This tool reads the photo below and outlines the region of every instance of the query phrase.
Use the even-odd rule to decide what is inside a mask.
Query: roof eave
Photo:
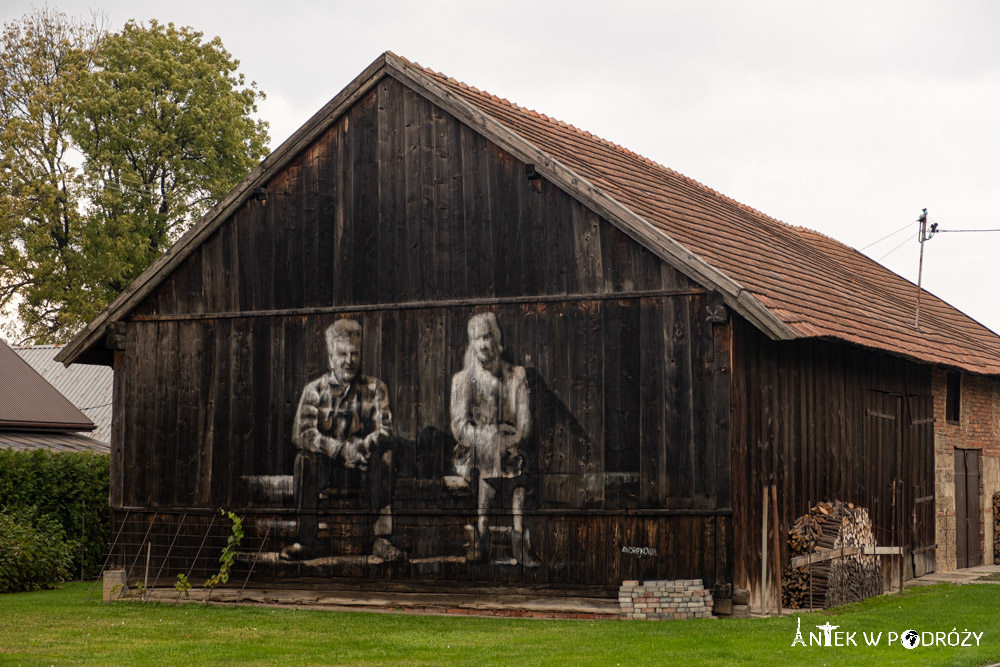
[[[0,431],[8,432],[27,432],[31,431],[46,432],[71,432],[92,431],[98,427],[92,422],[82,423],[70,423],[15,421],[0,421]]]

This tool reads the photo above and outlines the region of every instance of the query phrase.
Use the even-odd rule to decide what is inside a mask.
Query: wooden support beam
[[[862,555],[902,555],[903,551],[902,547],[895,546],[875,546],[873,547],[867,546],[862,549]]]
[[[847,556],[861,554],[861,547],[839,547],[839,548],[824,550],[791,559],[791,568],[802,567],[807,565]]]

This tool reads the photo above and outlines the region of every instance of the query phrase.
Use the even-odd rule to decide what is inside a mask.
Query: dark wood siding
[[[134,311],[134,316],[262,311],[502,297],[630,292],[696,285],[547,181],[527,181],[522,163],[396,81],[385,79],[267,185],[267,202],[249,201]]]
[[[254,492],[259,477],[293,475],[292,424],[302,387],[329,370],[323,330],[338,318],[351,317],[364,326],[362,371],[387,384],[394,425],[396,533],[409,557],[405,564],[334,563],[327,575],[613,586],[628,578],[705,578],[706,585],[731,580],[732,544],[729,432],[730,328],[707,320],[705,291],[546,180],[528,181],[524,164],[392,79],[385,79],[267,185],[267,201],[249,200],[137,309],[128,323],[116,426],[124,472],[113,493],[119,517],[141,527],[152,511],[182,526],[216,507],[238,508],[263,526],[273,517],[293,518],[286,500]],[[531,399],[530,486],[525,521],[542,564],[538,568],[458,562],[464,525],[475,522],[475,500],[456,496],[444,487],[454,445],[448,412],[452,376],[461,369],[470,315],[487,310],[496,314],[507,360],[526,370]],[[334,552],[357,557],[370,539],[370,507],[348,503],[324,514]],[[260,571],[276,577],[304,576],[298,566],[274,562]],[[253,535],[271,540],[267,552],[279,551],[288,534],[263,528]],[[511,508],[502,501],[497,513],[509,517]],[[623,551],[623,546],[646,550],[646,556]]]
[[[792,522],[819,501],[837,499],[868,508],[879,544],[905,547],[904,574],[907,578],[933,570],[934,523],[933,410],[929,367],[884,354],[824,340],[773,342],[738,317],[734,322],[733,433],[733,492],[736,553],[735,582],[751,587],[755,607],[760,599],[761,526],[764,488],[773,484],[777,487],[782,569],[789,558],[785,536]],[[777,589],[772,586],[767,598],[774,602]]]

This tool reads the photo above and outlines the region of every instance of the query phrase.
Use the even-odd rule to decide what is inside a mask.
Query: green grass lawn
[[[883,663],[980,665],[1000,660],[1000,586],[990,584],[918,588],[825,612],[802,615],[802,630],[808,644],[810,632],[826,621],[856,635],[857,647],[791,647],[798,617],[660,622],[529,620],[334,612],[256,607],[225,607],[129,602],[105,604],[99,601],[100,589],[88,604],[89,584],[73,583],[51,591],[0,596],[0,664],[273,664],[285,666],[311,664],[592,664],[597,665],[688,664],[849,664],[873,660]],[[898,642],[888,647],[887,633],[907,630],[949,632],[954,628],[984,633],[978,647],[943,647],[904,649]],[[883,633],[879,647],[866,647],[861,632]]]

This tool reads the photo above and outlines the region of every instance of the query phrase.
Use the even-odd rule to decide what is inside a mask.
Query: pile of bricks
[[[704,589],[702,579],[668,581],[666,580],[640,582],[636,580],[624,581],[619,591],[620,615],[621,619],[652,620],[662,620],[708,618],[712,616],[713,600],[711,591]]]

